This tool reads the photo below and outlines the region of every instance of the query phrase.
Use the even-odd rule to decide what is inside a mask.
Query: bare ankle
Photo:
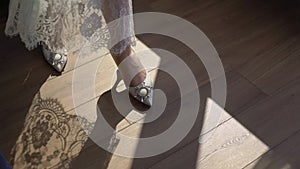
[[[139,72],[132,80],[130,83],[130,87],[132,87],[137,86],[145,80],[147,75],[146,70],[142,70],[144,71]]]

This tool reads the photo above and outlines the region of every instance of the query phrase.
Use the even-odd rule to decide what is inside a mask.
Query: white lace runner
[[[41,43],[45,44],[53,51],[59,52],[64,48],[71,52],[79,50],[87,41],[92,45],[90,53],[104,47],[111,49],[111,53],[119,54],[123,52],[128,45],[135,45],[134,30],[133,21],[132,17],[121,21],[118,25],[118,32],[107,28],[106,23],[123,16],[132,15],[132,4],[131,0],[11,0],[10,2],[9,15],[6,26],[5,33],[10,36],[20,35],[21,40],[25,43],[26,47],[30,50],[36,47]],[[118,37],[130,37],[123,40],[112,48],[110,45],[110,39]]]

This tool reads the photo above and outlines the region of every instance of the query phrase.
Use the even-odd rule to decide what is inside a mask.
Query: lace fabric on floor
[[[19,35],[21,39],[29,50],[36,48],[41,43],[46,44],[52,51],[59,52],[64,48],[71,52],[81,50],[82,46],[87,43],[92,44],[88,52],[94,52],[101,48],[105,48],[110,49],[111,52],[117,55],[121,53],[130,45],[135,46],[134,30],[132,14],[132,4],[131,0],[10,0],[9,15],[6,26],[5,33],[10,36],[14,36]],[[130,15],[131,16],[121,20],[116,27],[109,27],[105,24],[121,17]],[[121,37],[126,37],[115,45],[111,45],[111,39],[118,39]]]

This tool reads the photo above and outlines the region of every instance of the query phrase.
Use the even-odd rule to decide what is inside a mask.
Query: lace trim
[[[131,0],[47,0],[28,0],[24,1],[20,0],[10,0],[9,15],[5,31],[8,36],[14,36],[19,35],[21,39],[29,50],[36,48],[40,43],[44,43],[52,50],[58,52],[66,48],[70,53],[81,49],[83,45],[89,42],[92,46],[89,52],[94,52],[101,48],[111,48],[111,53],[119,54],[123,52],[129,44],[130,45],[135,46],[133,19],[132,18],[125,20],[120,23],[118,28],[108,28],[106,25],[106,20],[111,21],[120,17],[128,15],[132,15],[132,7]],[[112,39],[118,38],[119,37],[131,37],[123,40],[112,48],[110,44]],[[110,13],[105,15],[110,16],[105,18],[102,12],[103,8],[108,8]],[[110,29],[115,29],[119,30],[116,34],[116,31]]]

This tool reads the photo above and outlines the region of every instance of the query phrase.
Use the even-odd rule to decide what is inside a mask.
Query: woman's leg
[[[115,62],[118,67],[124,81],[127,86],[136,86],[143,82],[146,78],[146,71],[144,67],[137,56],[132,48],[132,38],[127,38],[118,43],[111,48],[111,54]],[[124,16],[132,16],[132,0],[104,0],[103,9],[103,14],[107,23],[109,23]],[[109,28],[114,30],[110,30],[110,32],[114,32],[116,30],[120,30],[116,33],[110,33],[115,37],[110,37],[113,39],[119,39],[122,37],[130,37],[134,36],[134,32],[133,19],[132,17],[128,17],[124,19],[120,19],[118,24],[119,28]],[[122,62],[122,66],[118,66],[121,64]],[[122,61],[127,60],[124,62]]]
[[[128,46],[125,50],[124,52],[119,55],[116,55],[112,54],[114,60],[117,66],[119,67],[119,71],[120,71],[123,77],[125,83],[130,84],[127,86],[136,86],[143,82],[146,78],[147,73],[144,67],[134,51],[135,50],[132,50],[131,46]],[[124,60],[124,65],[120,66],[119,66]],[[133,77],[132,80],[130,79],[127,80],[126,78],[131,78],[129,77]]]
[[[113,58],[118,67],[123,79],[126,86],[128,87],[130,95],[139,101],[149,106],[152,106],[152,100],[153,90],[152,83],[149,77],[147,77],[147,72],[143,65],[132,48],[132,46],[135,42],[133,19],[132,2],[131,0],[105,0],[103,14],[105,18],[107,23],[117,19],[117,23],[111,24],[107,24],[111,35],[110,40],[110,51]]]

